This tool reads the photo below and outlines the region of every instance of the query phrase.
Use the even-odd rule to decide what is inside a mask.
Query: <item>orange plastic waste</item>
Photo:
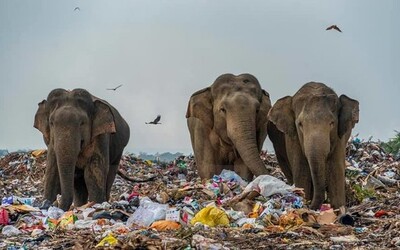
[[[161,220],[152,223],[151,228],[155,229],[159,231],[172,230],[179,229],[181,226],[178,222],[166,220]]]

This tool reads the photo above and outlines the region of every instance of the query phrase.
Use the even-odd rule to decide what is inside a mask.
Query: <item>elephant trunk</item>
[[[244,116],[239,116],[234,119],[233,118],[234,122],[228,122],[228,135],[230,139],[231,139],[237,150],[245,165],[249,167],[250,171],[256,176],[263,175],[268,173],[266,168],[263,162],[260,157],[257,142],[256,126],[255,117],[251,119],[247,116],[248,119],[243,119]]]
[[[329,135],[325,136],[321,136],[321,133],[314,131],[304,142],[304,151],[310,167],[311,174],[313,186],[313,195],[311,205],[311,209],[319,209],[325,199],[327,162],[326,164],[327,159],[330,149],[330,144]]]
[[[60,181],[61,191],[61,199],[59,207],[65,211],[69,209],[73,201],[74,187],[74,182],[75,168],[77,161],[79,153],[80,146],[80,142],[79,138],[75,138],[75,139],[71,136],[66,136],[64,137],[60,136],[56,138],[55,146],[55,150]]]

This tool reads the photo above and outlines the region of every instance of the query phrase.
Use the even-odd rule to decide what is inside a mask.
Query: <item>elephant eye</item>
[[[226,113],[226,112],[225,108],[222,107],[221,109],[220,107],[220,111],[224,113]]]
[[[330,124],[331,127],[334,127],[335,123],[334,121],[331,121]]]

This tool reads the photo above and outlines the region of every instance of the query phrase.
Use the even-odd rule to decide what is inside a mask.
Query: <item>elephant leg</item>
[[[289,185],[292,185],[294,182],[293,178],[293,174],[289,163],[287,158],[286,155],[284,156],[276,152],[276,155],[280,168],[285,176]]]
[[[106,193],[107,189],[106,187],[107,177],[109,173],[109,162],[110,164],[109,155],[109,146],[110,138],[104,134],[97,137],[95,142],[95,148],[93,154],[91,158],[90,165],[85,168],[84,173],[84,177],[88,192],[89,201],[93,201],[97,203],[101,203],[107,201],[107,197]]]
[[[293,178],[293,176],[291,168],[287,154],[287,152],[285,140],[285,134],[278,130],[275,125],[271,122],[269,122],[267,127],[268,129],[268,134],[270,139],[273,144],[274,149],[280,168],[285,176],[287,180],[287,182],[291,185],[294,183]]]
[[[75,175],[76,175],[74,179],[74,205],[75,207],[79,207],[87,203],[88,199],[88,193],[86,185],[84,178],[84,172],[81,170],[77,170]]]
[[[335,149],[330,160],[328,161],[327,181],[328,197],[331,203],[334,208],[340,208],[341,206],[345,206],[346,202],[345,185],[345,145],[338,144]]]
[[[243,179],[249,182],[253,180],[253,174],[250,170],[246,164],[245,166],[245,164],[241,158],[239,158],[235,160],[234,165],[234,171]]]
[[[106,196],[107,202],[110,198],[111,189],[117,173],[118,171],[120,160],[122,156],[122,152],[117,158],[118,159],[110,164],[110,165],[108,174],[106,182]]]
[[[191,137],[191,140],[197,167],[198,175],[203,179],[208,179],[213,177],[213,175],[217,173],[219,169],[215,161],[213,148],[211,142],[209,138],[210,133],[210,129],[206,128],[202,121],[191,116],[188,120],[188,125]]]
[[[106,197],[106,180],[107,172],[104,165],[92,164],[93,165],[87,167],[85,170],[84,177],[86,184],[88,193],[88,197],[89,201],[93,201],[97,203],[101,203],[107,200]]]
[[[298,141],[297,137],[295,138],[286,138],[287,151],[287,155],[290,156],[289,161],[291,166],[291,172],[293,176],[293,182],[297,188],[298,187],[303,188],[305,193],[305,198],[308,200],[312,200],[313,196],[313,186],[310,168],[307,160],[304,154]]]
[[[305,157],[299,157],[299,159],[296,159],[296,165],[293,166],[293,178],[295,186],[298,187],[303,188],[305,193],[305,197],[306,199],[311,201],[313,198],[313,192],[316,190],[313,190],[313,186],[310,168]]]
[[[61,194],[61,190],[59,174],[56,157],[55,156],[54,152],[50,147],[47,156],[47,164],[44,181],[44,199],[48,201],[46,202],[51,205],[56,199],[57,198],[57,194]]]

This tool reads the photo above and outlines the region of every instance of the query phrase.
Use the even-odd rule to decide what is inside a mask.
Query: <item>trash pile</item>
[[[393,194],[399,194],[400,182],[400,159],[396,159],[393,155],[385,153],[379,142],[373,142],[369,140],[365,141],[361,140],[358,138],[350,138],[346,152],[346,164],[347,166],[346,171],[347,183],[354,197],[348,197],[348,206],[354,205],[366,200],[370,200],[374,201],[377,197],[381,197],[392,198]]]
[[[232,171],[226,170],[209,180],[202,180],[197,176],[195,162],[192,156],[182,156],[169,163],[155,162],[140,159],[131,154],[124,154],[120,164],[120,168],[112,189],[110,201],[100,204],[88,203],[81,207],[76,207],[66,212],[54,206],[46,210],[40,210],[39,205],[43,198],[43,178],[46,165],[46,151],[38,150],[25,153],[11,153],[0,159],[0,185],[1,189],[0,224],[0,249],[198,249],[303,249],[307,248],[340,249],[353,249],[361,247],[365,249],[395,249],[400,247],[400,162],[382,150],[379,143],[351,138],[347,148],[346,186],[348,207],[335,210],[331,208],[328,201],[318,211],[310,210],[302,189],[287,185],[274,155],[263,151],[260,155],[270,173],[256,178],[249,184]]]

